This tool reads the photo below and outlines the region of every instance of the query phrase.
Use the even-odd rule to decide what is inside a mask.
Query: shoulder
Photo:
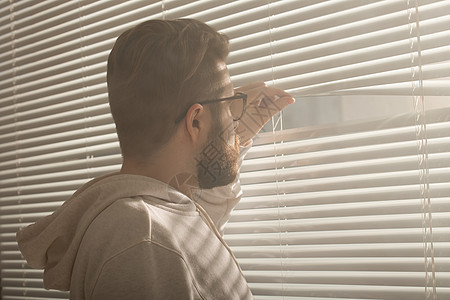
[[[150,238],[151,234],[151,224],[152,216],[144,201],[139,198],[124,198],[116,201],[109,206],[98,215],[96,219],[92,222],[91,227],[98,230],[111,233],[116,236],[122,234],[124,238],[130,238],[134,236],[139,239],[135,242],[145,239]]]

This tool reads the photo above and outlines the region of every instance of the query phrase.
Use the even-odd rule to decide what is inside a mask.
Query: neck
[[[188,174],[193,174],[193,169],[189,167],[189,154],[183,151],[179,151],[179,147],[174,148],[172,147],[168,147],[144,159],[131,157],[124,158],[124,159],[120,173],[144,176],[152,178],[171,185],[180,190],[178,184],[178,182],[186,180]]]
[[[167,170],[168,168],[163,166],[161,162],[145,161],[140,161],[132,159],[124,159],[120,173],[125,174],[139,175],[153,178],[158,180],[162,182],[168,183],[173,175]]]

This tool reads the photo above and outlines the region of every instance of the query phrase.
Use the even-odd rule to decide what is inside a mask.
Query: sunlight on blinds
[[[148,19],[196,18],[230,36],[231,52],[227,63],[235,87],[254,81],[263,81],[292,93],[297,101],[291,111],[274,118],[271,128],[257,137],[242,167],[241,180],[245,194],[227,226],[225,237],[237,257],[256,299],[399,299],[448,299],[450,295],[450,106],[446,99],[450,94],[450,0],[352,0],[206,1],[172,0],[157,1],[91,0],[67,1],[10,1],[0,2],[0,256],[2,299],[67,299],[69,293],[43,290],[42,271],[29,268],[18,250],[14,234],[19,228],[53,212],[80,186],[90,179],[117,170],[122,160],[107,97],[106,60],[115,40],[122,31]],[[320,119],[320,124],[298,120],[305,115]],[[408,103],[406,109],[398,103]],[[375,114],[379,108],[384,115]]]
[[[419,185],[415,114],[406,114],[385,119],[335,124],[263,134],[256,140],[245,161],[241,171],[241,181],[244,187],[244,196],[227,227],[225,236],[241,264],[256,295],[270,295],[277,299],[282,296],[325,297],[360,299],[372,298],[389,299],[397,298],[424,299],[424,256],[421,191]],[[450,194],[450,134],[450,108],[427,112],[429,181],[432,203],[436,274],[438,295],[444,299],[449,295],[450,239],[450,206],[448,201]]]

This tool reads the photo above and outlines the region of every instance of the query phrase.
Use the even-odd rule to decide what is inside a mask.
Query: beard
[[[229,128],[222,129],[224,128],[218,123],[211,131],[208,136],[208,141],[202,151],[196,159],[197,161],[197,175],[199,187],[203,189],[210,189],[216,187],[228,185],[234,181],[238,172],[239,146],[239,137],[236,133],[234,146],[229,145],[226,138],[233,129]]]

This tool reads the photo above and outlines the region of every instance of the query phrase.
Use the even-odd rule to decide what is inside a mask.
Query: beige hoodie
[[[151,178],[135,175],[111,174],[92,181],[83,186],[53,214],[40,220],[17,233],[19,248],[30,266],[34,268],[44,268],[44,286],[48,289],[70,290],[70,299],[252,299],[251,293],[233,255],[221,237],[221,232],[233,208],[242,195],[239,180],[228,186],[203,191],[196,203],[166,184]],[[241,162],[249,147],[241,150]]]

